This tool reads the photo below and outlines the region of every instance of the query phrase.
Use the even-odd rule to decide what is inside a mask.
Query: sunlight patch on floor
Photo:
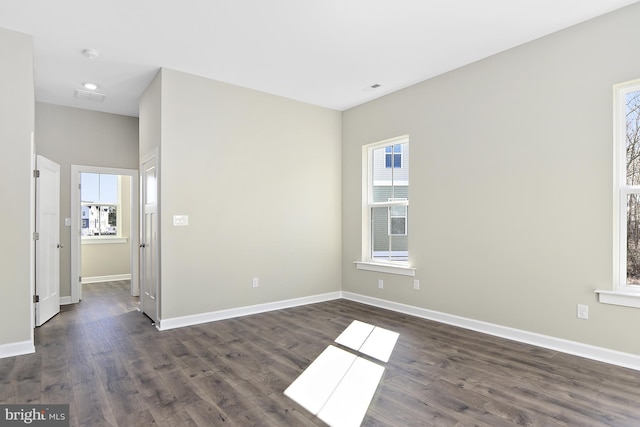
[[[343,427],[360,426],[384,372],[384,366],[332,345],[329,345],[283,393],[332,427]],[[335,341],[338,344],[384,362],[388,361],[400,334],[362,322],[354,320]]]
[[[399,335],[398,333],[355,320],[351,324],[335,341],[337,343],[387,363],[389,359]]]

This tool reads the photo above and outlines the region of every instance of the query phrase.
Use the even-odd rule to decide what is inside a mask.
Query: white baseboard
[[[338,291],[329,293],[280,301],[218,311],[186,316],[165,319],[161,319],[157,328],[161,331],[177,328],[233,318],[243,316],[305,305],[333,300],[341,298],[341,292]]]
[[[66,305],[71,304],[73,303],[71,297],[72,296],[63,296],[65,297],[60,297],[60,305]]]
[[[11,357],[33,353],[35,353],[35,347],[33,341],[22,341],[24,342],[19,342],[0,345],[0,358],[4,358]]]
[[[426,309],[408,305],[343,291],[341,296],[345,299],[406,314],[455,326],[536,346],[586,358],[640,371],[640,355],[631,354],[554,337],[462,317]]]
[[[127,280],[131,280],[131,274],[120,274],[118,275],[99,276],[87,277],[83,277],[81,283],[86,284],[117,281]]]
[[[156,327],[161,331],[254,314],[311,304],[343,298],[349,300],[422,318],[532,345],[606,363],[640,371],[640,355],[631,354],[559,338],[467,318],[363,295],[344,291],[330,293],[250,306],[172,318],[162,319]]]

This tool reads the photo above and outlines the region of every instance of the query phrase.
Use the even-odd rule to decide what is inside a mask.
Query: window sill
[[[406,265],[386,264],[382,263],[378,263],[367,261],[353,261],[356,265],[357,269],[371,271],[393,274],[409,276],[415,276],[415,268],[410,267]]]
[[[598,300],[600,303],[617,305],[629,307],[640,308],[640,291],[636,291],[618,290],[614,291],[606,290],[594,290],[598,295]]]
[[[82,238],[80,242],[84,245],[87,244],[91,245],[98,244],[121,244],[129,242],[127,237],[90,237],[88,238]]]

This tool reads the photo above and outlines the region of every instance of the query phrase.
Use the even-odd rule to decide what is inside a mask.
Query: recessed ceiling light
[[[93,49],[85,49],[82,54],[90,59],[95,59],[99,57],[100,55],[100,54],[97,50]]]
[[[95,90],[99,87],[97,84],[88,82],[87,83],[83,83],[83,87],[89,90]]]

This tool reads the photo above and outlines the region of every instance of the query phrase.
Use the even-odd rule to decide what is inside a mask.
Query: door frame
[[[81,267],[81,238],[80,213],[81,209],[80,190],[80,173],[97,173],[130,176],[130,226],[129,235],[130,253],[131,287],[130,292],[132,296],[137,296],[139,292],[139,253],[138,249],[139,235],[139,216],[138,211],[139,199],[138,170],[80,165],[71,165],[71,303],[78,303],[82,298]]]

